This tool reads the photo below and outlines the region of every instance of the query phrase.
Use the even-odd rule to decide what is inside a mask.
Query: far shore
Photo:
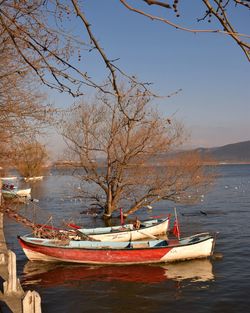
[[[220,166],[223,165],[250,165],[250,161],[205,161],[201,164],[206,165]],[[84,166],[79,166],[79,164],[71,164],[64,162],[66,163],[58,163],[51,166],[51,168],[61,169],[65,168],[64,169],[75,167],[80,168]],[[154,164],[145,164],[140,166],[146,167],[155,166],[159,166],[159,167],[164,165],[166,164],[161,164],[161,162],[157,162]],[[135,164],[131,164],[131,166],[137,165]],[[104,164],[103,167],[105,167]],[[173,166],[173,163],[172,164]]]

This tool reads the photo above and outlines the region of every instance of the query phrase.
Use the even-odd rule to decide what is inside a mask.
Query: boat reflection
[[[192,281],[193,282],[204,282],[215,279],[214,278],[212,262],[208,259],[201,259],[199,260],[195,260],[189,261],[170,264],[164,266],[166,271],[166,275],[168,279],[177,280],[175,281],[180,281],[188,279]]]
[[[27,285],[37,285],[47,287],[67,285],[72,285],[77,281],[107,281],[136,282],[148,284],[159,283],[168,280],[181,281],[186,280],[190,280],[193,282],[203,282],[213,280],[214,276],[212,270],[212,264],[210,260],[206,259],[169,264],[159,265],[146,265],[112,266],[94,266],[72,265],[66,265],[43,262],[34,262],[28,261],[24,267],[22,278],[22,284]]]

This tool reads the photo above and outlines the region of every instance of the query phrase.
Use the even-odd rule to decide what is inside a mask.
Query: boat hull
[[[115,264],[119,265],[173,262],[191,259],[204,258],[210,256],[212,252],[214,243],[214,238],[211,236],[207,236],[200,240],[192,243],[180,244],[177,241],[173,242],[169,241],[165,247],[160,246],[146,247],[147,243],[143,242],[134,243],[124,248],[111,247],[103,245],[98,247],[91,248],[91,243],[86,242],[87,248],[82,245],[83,242],[79,242],[79,248],[76,241],[75,248],[67,245],[56,245],[44,244],[42,239],[40,240],[34,239],[34,241],[25,239],[24,237],[19,237],[19,241],[22,248],[28,259],[32,261],[38,260],[52,262],[64,262],[88,264]]]
[[[30,182],[43,180],[43,176],[35,176],[33,177],[24,177],[24,181],[26,182]]]
[[[103,233],[98,234],[94,234],[95,228],[92,234],[90,229],[79,229],[78,232],[80,234],[87,235],[91,239],[101,241],[106,241],[123,242],[130,241],[139,240],[150,237],[151,239],[158,235],[167,233],[169,226],[169,218],[161,220],[155,220],[155,224],[153,221],[146,221],[143,225],[152,225],[150,226],[138,229],[133,229],[133,224],[128,224],[123,226],[115,227],[111,227],[103,228]],[[110,231],[105,233],[105,229]]]
[[[26,188],[28,189],[20,189],[16,191],[16,194],[21,197],[25,197],[30,196],[31,192],[31,188]]]
[[[16,193],[11,191],[3,190],[2,191],[2,195],[4,199],[12,199],[17,197]]]
[[[29,189],[12,190],[14,191],[8,190],[2,190],[2,195],[5,200],[11,200],[22,201],[28,199],[30,199],[31,195],[31,188],[27,188]]]

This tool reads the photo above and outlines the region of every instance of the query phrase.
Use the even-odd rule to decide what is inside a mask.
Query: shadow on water
[[[215,279],[214,278],[213,270],[211,261],[207,259],[203,259],[184,262],[160,265],[146,265],[112,266],[94,266],[53,264],[42,262],[34,262],[28,261],[23,268],[22,285],[38,285],[43,287],[62,286],[74,286],[76,281],[78,286],[80,281],[114,281],[149,284],[159,283],[168,280],[180,281],[187,280],[194,282],[203,282]]]
[[[176,301],[183,300],[189,298],[186,294],[190,294],[190,299],[194,300],[192,296],[193,291],[202,292],[209,289],[210,284],[214,283],[215,277],[213,270],[213,262],[207,259],[189,261],[171,264],[153,265],[107,266],[87,266],[55,264],[38,262],[28,262],[24,265],[23,272],[21,279],[24,288],[29,289],[34,286],[42,296],[45,291],[47,297],[43,297],[43,311],[48,312],[96,312],[99,310],[102,312],[112,312],[116,313],[137,312],[149,313],[156,312],[165,312],[165,308],[166,302],[171,308],[171,312],[178,312],[173,308],[178,306]],[[181,308],[184,309],[186,305],[181,304]]]

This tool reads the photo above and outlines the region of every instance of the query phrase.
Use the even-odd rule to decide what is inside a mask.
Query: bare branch
[[[168,3],[160,1],[148,0],[144,0],[144,2],[145,2],[149,5],[155,5],[170,9],[171,7],[172,6],[168,4]]]
[[[187,32],[198,33],[218,33],[227,35],[232,37],[241,48],[244,52],[248,60],[250,61],[250,44],[239,39],[243,37],[250,38],[250,35],[246,34],[239,33],[234,29],[226,16],[226,7],[229,1],[223,7],[222,2],[223,1],[215,0],[214,1],[218,9],[214,9],[209,0],[202,0],[204,4],[208,10],[203,18],[198,20],[199,21],[204,20],[212,15],[217,19],[222,26],[222,29],[194,29],[188,28],[172,22],[168,19],[157,16],[147,12],[141,9],[139,9],[128,4],[127,0],[119,0],[125,7],[131,11],[144,16],[152,20],[157,20],[177,29],[182,30]],[[238,4],[244,5],[245,7],[249,8],[249,3],[248,5],[245,1],[241,1],[233,0]],[[172,9],[177,13],[177,7],[175,4]],[[155,5],[161,6],[161,4],[157,4],[155,1]],[[179,14],[176,15],[179,17]]]

